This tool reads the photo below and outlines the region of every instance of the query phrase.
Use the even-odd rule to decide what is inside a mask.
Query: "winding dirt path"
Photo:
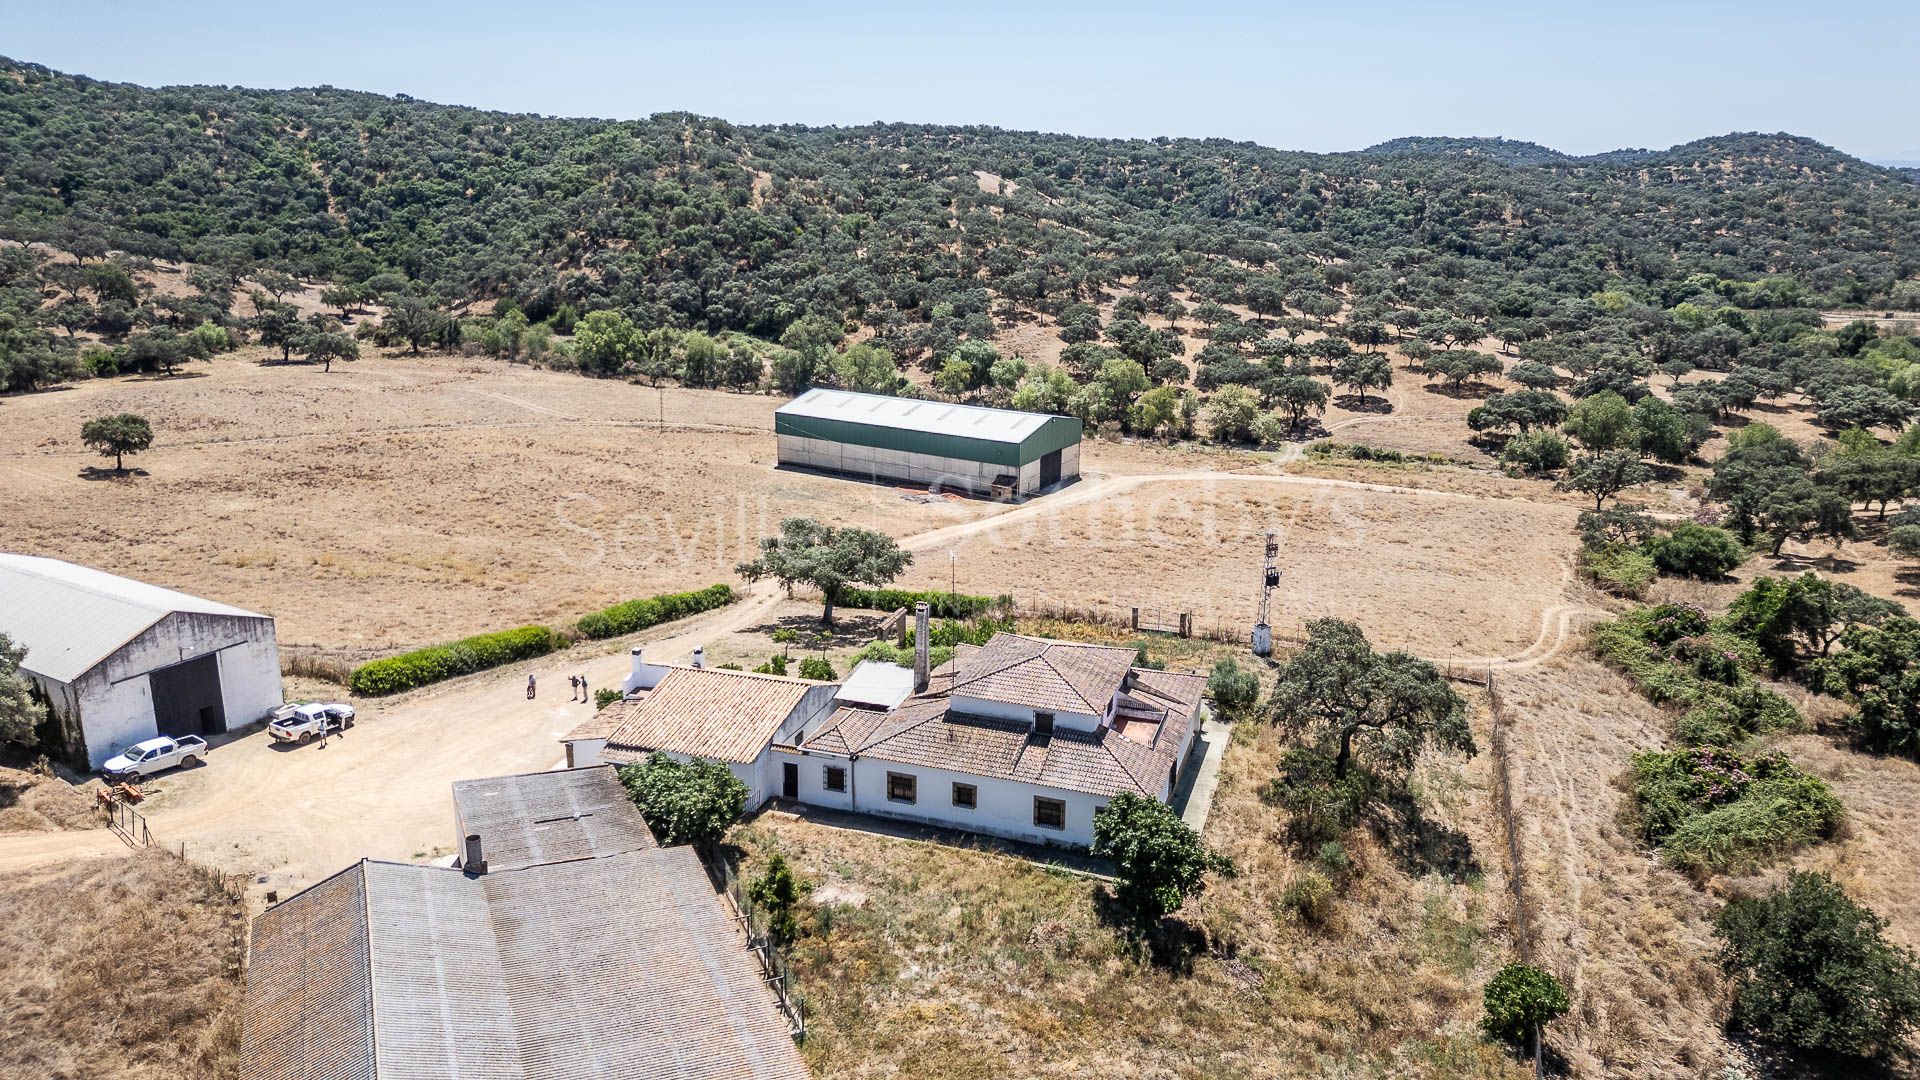
[[[560,737],[591,714],[592,704],[558,698],[569,674],[584,674],[593,688],[617,685],[628,669],[627,645],[640,644],[651,659],[684,662],[699,644],[766,620],[783,594],[773,583],[760,583],[734,604],[583,657],[579,650],[360,705],[361,721],[350,733],[323,744],[282,748],[258,733],[225,741],[211,749],[205,767],[173,778],[147,815],[159,840],[206,861],[251,873],[267,868],[257,889],[295,890],[359,858],[416,859],[453,849],[450,784],[458,779],[549,769],[561,759]],[[1346,489],[1496,505],[1529,501],[1378,483],[1247,471],[1196,472],[1091,477],[1062,491],[980,519],[913,534],[900,542],[911,551],[938,549],[958,540],[1162,484],[1247,484],[1320,489]],[[0,836],[0,872],[125,850],[121,841],[104,830]],[[1594,609],[1568,602],[1545,609],[1536,641],[1521,653],[1466,662],[1516,668],[1536,666],[1568,647],[1576,620]],[[529,673],[541,690],[534,702],[524,696]]]

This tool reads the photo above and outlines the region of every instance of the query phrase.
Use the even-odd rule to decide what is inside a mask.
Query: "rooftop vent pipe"
[[[694,648],[692,656],[691,666],[696,669],[700,669],[704,667],[704,646]]]
[[[465,836],[462,868],[466,873],[478,875],[487,873],[487,865],[483,855],[481,835],[476,833]]]

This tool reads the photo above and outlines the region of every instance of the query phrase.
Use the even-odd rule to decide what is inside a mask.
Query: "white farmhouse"
[[[781,734],[799,729],[833,709],[837,684],[700,666],[646,664],[641,649],[635,649],[623,700],[612,703],[565,737],[569,767],[580,768],[602,763],[623,764],[638,761],[657,751],[679,760],[704,759],[725,763],[750,791],[749,808],[760,806],[772,793],[768,747]]]
[[[1092,844],[1093,813],[1121,791],[1170,802],[1200,730],[1205,677],[1138,668],[1131,650],[997,633],[984,647],[962,646],[939,672],[928,672],[924,615],[917,635],[915,671],[872,662],[858,666],[843,686],[728,670],[646,664],[637,649],[626,697],[566,736],[569,766],[632,762],[658,750],[680,760],[700,758],[724,762],[750,788],[749,811],[775,797],[825,808],[891,817],[1036,843],[1080,847]]]
[[[282,703],[282,685],[273,618],[57,559],[0,552],[0,629],[28,651],[21,668],[48,702],[58,728],[48,749],[92,769],[134,743],[159,735],[216,734],[257,721]]]
[[[770,748],[781,777],[781,796],[816,805],[899,818],[1037,843],[1079,847],[1092,844],[1093,813],[1121,791],[1170,802],[1198,731],[1205,677],[1136,668],[1132,650],[1047,640],[1001,633],[982,647],[960,646],[952,663],[932,675],[923,689],[891,710],[846,702],[820,724]]]

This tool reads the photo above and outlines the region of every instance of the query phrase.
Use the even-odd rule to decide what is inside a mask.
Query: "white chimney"
[[[929,605],[925,602],[917,602],[915,606],[915,628],[913,668],[914,674],[914,693],[921,693],[927,689],[929,682]]]
[[[631,695],[637,690],[649,690],[656,686],[665,675],[667,669],[644,662],[642,648],[636,646],[631,649],[631,672],[622,685],[624,695]]]
[[[469,874],[486,874],[487,865],[483,855],[481,835],[474,833],[465,836],[462,869]]]
[[[691,666],[696,669],[704,668],[704,646],[694,648],[692,656]]]

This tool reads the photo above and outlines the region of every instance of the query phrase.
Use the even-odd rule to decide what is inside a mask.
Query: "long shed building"
[[[893,480],[982,494],[1032,494],[1079,475],[1082,423],[1077,418],[817,388],[808,391],[776,411],[775,422],[779,464],[877,480]]]
[[[48,702],[57,729],[47,750],[92,768],[137,742],[159,735],[213,735],[254,722],[282,703],[282,682],[272,617],[52,558],[0,552],[0,629],[27,650],[21,668]]]

